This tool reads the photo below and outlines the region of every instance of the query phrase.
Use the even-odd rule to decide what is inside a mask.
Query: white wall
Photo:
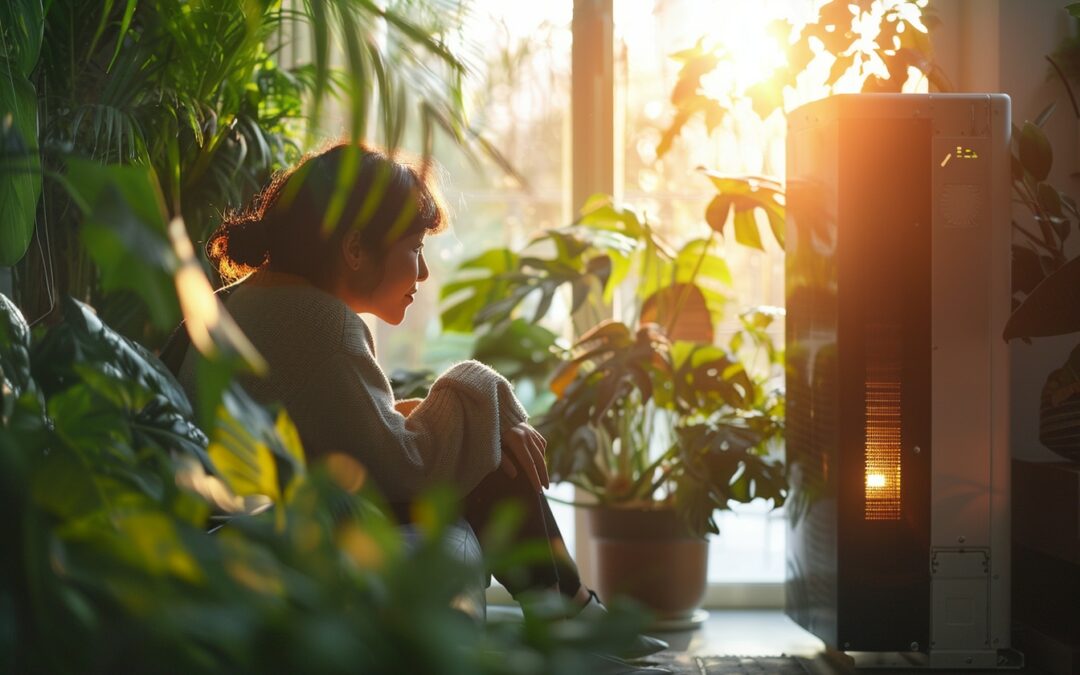
[[[1003,92],[1011,96],[1013,123],[1020,127],[1027,120],[1034,120],[1049,102],[1057,101],[1057,108],[1045,128],[1056,152],[1049,182],[1077,199],[1080,193],[1080,154],[1078,150],[1078,124],[1064,87],[1052,72],[1045,58],[1074,28],[1075,23],[1064,9],[1065,0],[932,0],[931,6],[943,22],[933,37],[936,57],[957,91],[976,92]],[[1034,340],[1029,345],[1016,340],[1011,346],[1011,428],[1013,457],[1035,461],[1058,461],[1062,459],[1038,443],[1038,399],[1047,374],[1062,365],[1079,337],[1074,335]],[[1017,214],[1023,213],[1023,206],[1015,206]],[[1075,250],[1080,241],[1070,241]],[[1080,97],[1080,88],[1074,93]]]

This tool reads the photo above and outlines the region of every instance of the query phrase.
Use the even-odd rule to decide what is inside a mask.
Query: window
[[[463,34],[467,57],[480,83],[472,119],[513,165],[526,173],[527,188],[492,165],[478,166],[446,143],[437,144],[436,155],[446,169],[445,193],[454,212],[454,231],[431,240],[427,251],[433,277],[401,328],[379,327],[380,358],[389,366],[441,368],[470,354],[472,337],[440,333],[438,287],[466,256],[493,245],[519,245],[538,230],[569,222],[580,204],[571,203],[571,22],[574,1],[507,4],[494,0],[476,0]],[[697,0],[614,0],[615,196],[641,209],[675,241],[705,234],[704,209],[715,193],[709,181],[693,168],[701,166],[724,173],[765,175],[783,181],[786,121],[780,110],[761,120],[746,100],[735,104],[711,134],[698,121],[687,125],[664,158],[657,158],[657,145],[672,115],[670,97],[680,66],[670,55],[695,44],[707,27],[707,38],[727,46],[737,57],[708,77],[720,95],[729,88],[743,88],[766,75],[781,53],[769,43],[768,24],[781,17],[797,24],[813,18],[820,2],[813,0],[769,0],[758,3],[708,2]],[[720,536],[712,538],[709,580],[714,584],[780,584],[784,574],[784,515],[756,502],[719,514]],[[734,277],[728,320],[717,339],[723,343],[737,327],[737,313],[754,305],[784,305],[783,251],[766,236],[764,253],[725,240],[724,253]],[[819,56],[799,81],[798,90],[785,92],[785,108],[822,96],[832,60]],[[569,506],[554,507],[569,546],[574,547],[575,513]],[[527,406],[542,407],[541,392],[518,390]],[[836,90],[857,92],[861,79],[844,75]],[[910,78],[905,91],[926,91],[927,81]],[[777,322],[772,329],[775,342],[783,343],[783,325]],[[551,494],[570,500],[571,489],[561,485]]]

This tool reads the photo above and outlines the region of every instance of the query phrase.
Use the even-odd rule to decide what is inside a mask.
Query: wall
[[[1056,77],[1051,77],[1051,68],[1046,58],[1076,25],[1064,9],[1065,0],[932,0],[931,7],[941,19],[941,25],[933,36],[936,57],[957,91],[1003,92],[1011,96],[1013,123],[1019,127],[1027,120],[1034,120],[1047,105],[1056,100],[1057,106],[1045,128],[1056,152],[1049,182],[1076,199],[1080,193],[1080,154],[1078,150],[1078,124],[1064,87]],[[1058,461],[1062,459],[1038,443],[1038,399],[1047,374],[1061,365],[1077,342],[1077,335],[1032,340],[1031,345],[1016,341],[1011,345],[1011,436],[1013,457],[1036,461]],[[1080,234],[1074,233],[1071,254],[1080,253]],[[1018,214],[1024,212],[1022,206],[1015,206]]]

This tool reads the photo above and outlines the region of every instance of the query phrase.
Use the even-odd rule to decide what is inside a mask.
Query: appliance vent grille
[[[901,519],[901,424],[902,354],[901,325],[889,323],[871,323],[867,325],[865,399],[865,434],[864,519],[871,521],[894,521]]]

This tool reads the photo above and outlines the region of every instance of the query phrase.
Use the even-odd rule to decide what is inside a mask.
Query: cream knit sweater
[[[268,378],[242,378],[241,383],[258,402],[282,402],[298,428],[309,462],[334,452],[345,452],[364,464],[378,487],[389,501],[406,501],[434,483],[450,482],[465,494],[501,463],[501,434],[528,418],[506,379],[487,366],[473,360],[456,364],[436,380],[427,397],[406,417],[397,411],[389,381],[375,359],[373,339],[365,323],[341,301],[295,277],[260,271],[237,288],[226,301],[227,309],[270,366]],[[195,393],[195,354],[187,354],[178,378],[190,397]]]

